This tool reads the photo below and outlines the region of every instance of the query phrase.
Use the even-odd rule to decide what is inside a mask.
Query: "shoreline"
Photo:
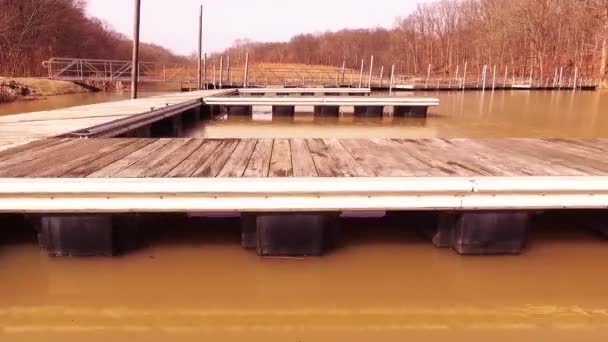
[[[50,96],[54,96],[94,92],[94,90],[69,81],[63,81],[40,78],[16,77],[0,77],[0,104],[19,102],[37,101]]]

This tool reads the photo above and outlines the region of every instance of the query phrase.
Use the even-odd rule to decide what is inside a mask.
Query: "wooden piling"
[[[134,28],[133,49],[132,60],[131,95],[131,99],[137,99],[138,95],[139,68],[139,51],[140,29],[141,0],[135,0],[135,11]]]
[[[244,71],[243,82],[243,86],[244,88],[248,87],[248,82],[249,64],[249,52],[246,53]]]
[[[223,56],[220,56],[219,76],[219,88],[222,89],[223,87]]]
[[[363,79],[364,63],[364,59],[362,59],[361,62],[360,74],[359,79],[359,88],[361,88],[363,84]]]
[[[368,80],[368,88],[371,88],[372,78],[373,74],[374,60],[374,55],[371,55],[370,60],[370,64]]]
[[[391,71],[390,81],[389,88],[389,95],[392,96],[392,93],[394,82],[395,64],[392,64]]]
[[[201,4],[200,8],[199,21],[199,26],[198,47],[198,71],[197,75],[198,83],[198,89],[200,90],[203,88],[202,85],[203,84],[202,79],[202,38],[203,16],[203,7]]]

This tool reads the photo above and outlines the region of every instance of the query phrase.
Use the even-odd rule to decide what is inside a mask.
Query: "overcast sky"
[[[204,49],[208,52],[218,51],[230,46],[236,39],[245,38],[257,41],[284,41],[299,33],[307,32],[311,33],[348,28],[392,27],[397,17],[410,13],[418,3],[429,0],[308,0],[304,1],[286,0],[158,0],[142,0],[142,18],[141,37],[142,41],[155,43],[168,48],[179,54],[189,54],[197,49],[198,8],[202,2],[205,6],[204,23]],[[89,0],[89,15],[97,17],[108,23],[112,28],[131,37],[133,30],[133,0]]]

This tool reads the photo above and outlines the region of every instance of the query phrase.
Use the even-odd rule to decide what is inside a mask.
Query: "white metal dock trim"
[[[243,88],[238,90],[238,94],[248,94],[271,93],[289,94],[308,93],[320,93],[353,94],[367,94],[371,93],[371,88]]]
[[[493,177],[455,178],[229,178],[151,179],[0,179],[0,212],[27,213],[177,212],[220,211],[261,212],[368,210],[465,210],[608,209],[608,177],[533,177],[513,178]]]
[[[339,97],[334,96],[320,97],[267,97],[263,96],[257,97],[230,97],[214,96],[205,98],[205,104],[212,105],[251,105],[268,106],[273,105],[296,106],[300,105],[307,106],[329,105],[330,106],[439,106],[439,99],[435,98],[399,97],[383,97],[361,96]]]

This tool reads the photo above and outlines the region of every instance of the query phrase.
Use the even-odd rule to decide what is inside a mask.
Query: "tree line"
[[[249,52],[256,62],[304,63],[340,66],[345,62],[348,68],[358,69],[363,59],[367,65],[370,56],[375,55],[375,66],[396,64],[397,72],[403,74],[426,75],[430,67],[433,75],[455,75],[459,68],[461,75],[466,64],[470,73],[480,74],[484,67],[498,66],[501,74],[506,71],[511,75],[526,76],[533,75],[535,79],[553,77],[556,70],[561,69],[571,74],[576,69],[580,74],[590,77],[606,76],[606,68],[608,53],[608,0],[440,0],[430,3],[418,5],[413,13],[397,19],[393,28],[353,29],[315,34],[303,34],[293,37],[289,42],[273,43],[263,43],[240,40],[222,54],[229,55],[238,63],[243,62],[245,53]]]
[[[45,71],[41,66],[41,62],[53,57],[93,58],[127,60],[131,58],[132,40],[121,34],[114,31],[101,21],[86,16],[86,0],[0,0],[0,76],[45,76]],[[187,58],[174,55],[171,51],[153,44],[141,44],[141,60],[169,63],[185,63]]]

